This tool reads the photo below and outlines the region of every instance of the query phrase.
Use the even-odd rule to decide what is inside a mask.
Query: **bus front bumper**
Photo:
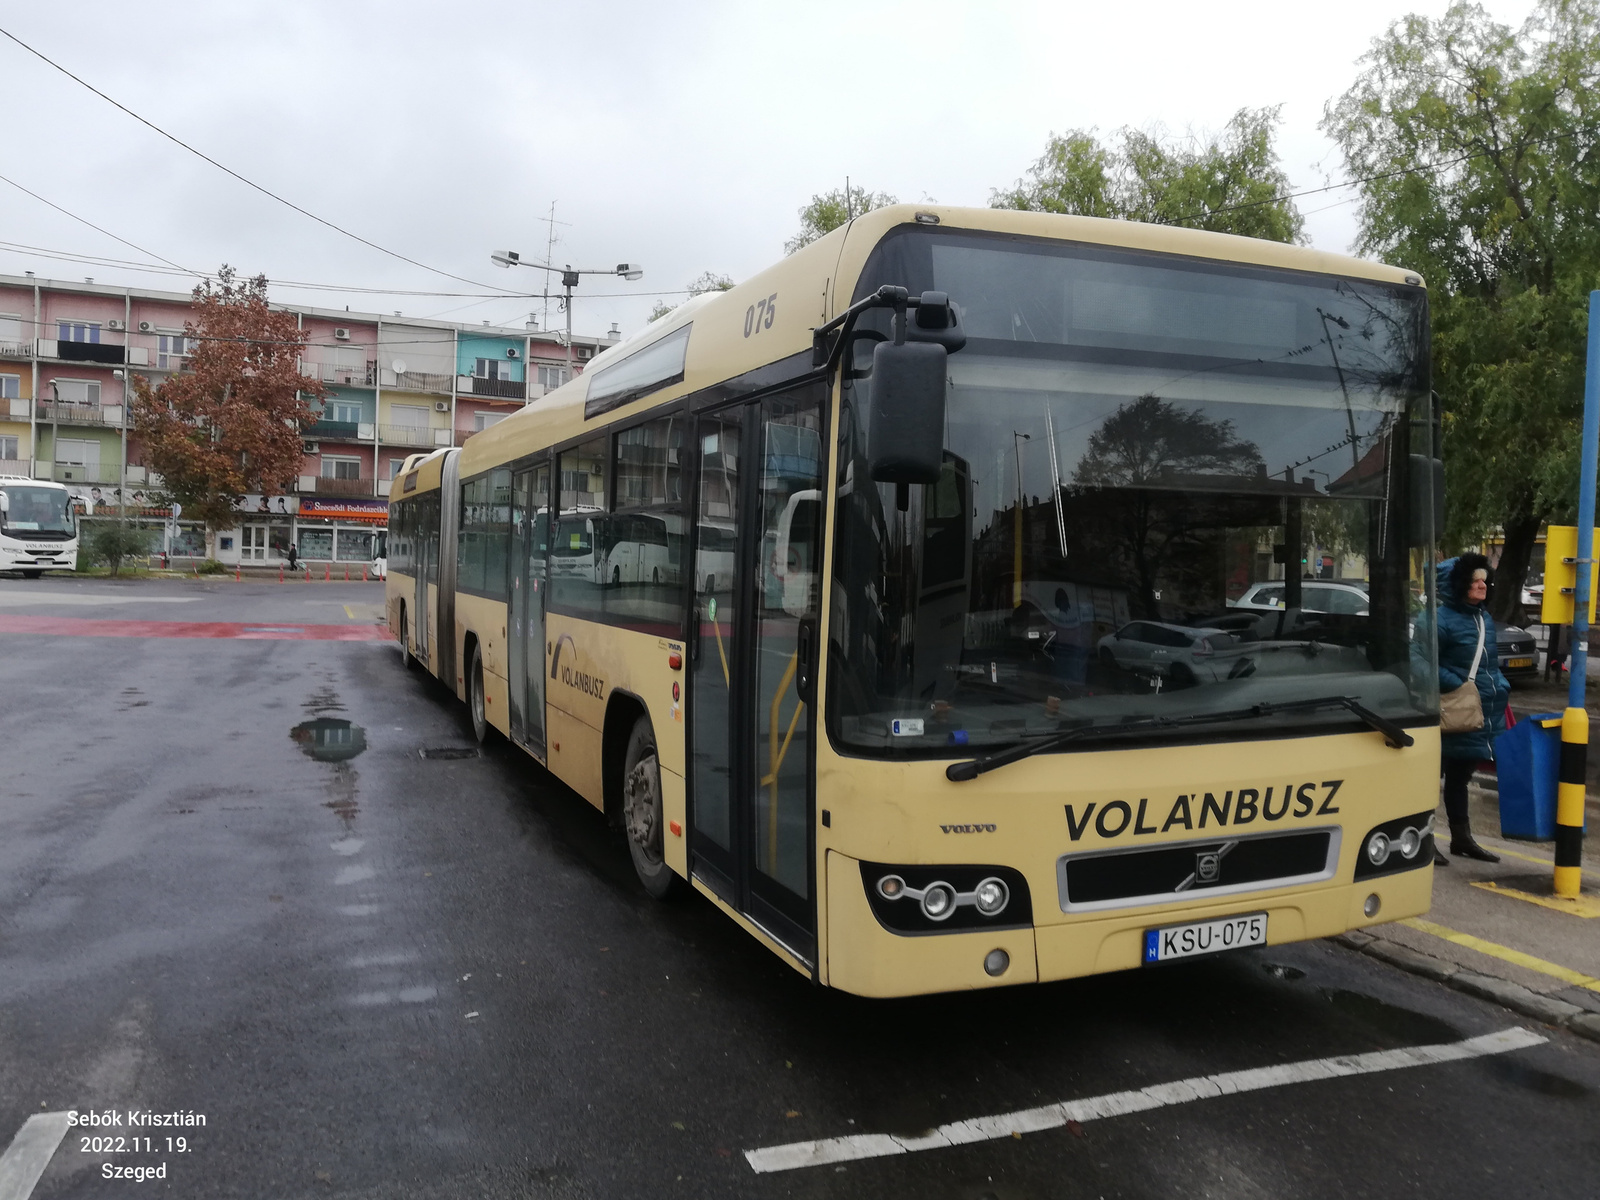
[[[1192,904],[1179,911],[1143,909],[1019,928],[915,935],[894,934],[878,921],[867,901],[858,860],[831,850],[827,855],[828,905],[827,985],[859,995],[885,998],[1063,979],[1141,967],[1145,932],[1151,928],[1237,914],[1266,912],[1268,946],[1314,939],[1426,912],[1431,902],[1432,866],[1365,881],[1326,884],[1289,893],[1232,895],[1210,904]],[[1010,961],[1006,971],[992,976],[985,968],[986,957],[994,950],[1004,950]],[[1052,895],[1035,896],[1035,915],[1057,916]],[[1379,898],[1378,914],[1369,918],[1362,907],[1373,894]]]

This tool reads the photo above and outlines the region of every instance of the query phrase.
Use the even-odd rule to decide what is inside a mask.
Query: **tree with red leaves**
[[[239,280],[233,268],[223,265],[215,283],[208,280],[193,290],[196,319],[184,325],[193,346],[187,365],[153,388],[144,376],[134,377],[133,431],[142,439],[147,466],[162,475],[167,496],[181,504],[185,515],[206,521],[209,532],[235,527],[237,502],[247,493],[280,493],[292,491],[302,463],[302,428],[317,419],[310,402],[326,397],[324,384],[301,373],[299,362],[307,338],[293,314],[269,307],[265,276]]]

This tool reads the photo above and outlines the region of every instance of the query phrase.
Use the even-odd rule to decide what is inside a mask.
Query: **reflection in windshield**
[[[1429,671],[1411,674],[1410,632],[1429,571],[1409,478],[1411,455],[1432,453],[1425,415],[1425,328],[1419,295],[1374,284],[1278,272],[1156,267],[1050,255],[949,248],[937,237],[908,233],[897,240],[932,244],[932,253],[890,243],[863,281],[945,290],[962,306],[970,343],[951,360],[944,465],[939,483],[910,489],[902,510],[892,487],[868,481],[864,440],[871,395],[870,343],[861,342],[845,378],[830,666],[829,728],[843,745],[865,752],[957,754],[1090,723],[1098,727],[1344,694],[1390,719],[1422,718],[1437,706]],[[1346,710],[1284,713],[1290,727],[1350,720]]]
[[[8,533],[19,534],[73,537],[77,532],[70,496],[65,490],[8,484],[3,488],[8,498],[8,511],[3,514],[4,527]]]

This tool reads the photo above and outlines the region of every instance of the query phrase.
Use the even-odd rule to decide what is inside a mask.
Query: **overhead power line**
[[[161,136],[251,188],[310,219],[340,234],[391,257],[430,272],[481,288],[490,288],[503,295],[521,295],[510,290],[486,284],[434,267],[389,249],[317,215],[242,175],[180,139],[111,97],[5,29],[0,27],[0,34],[45,63]]]
[[[0,180],[70,218],[120,243],[158,260],[186,275],[193,275],[197,274],[155,253],[137,245],[77,215],[34,192],[6,176],[0,175]]]

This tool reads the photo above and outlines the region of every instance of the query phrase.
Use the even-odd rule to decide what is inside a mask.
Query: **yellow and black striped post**
[[[1562,716],[1555,837],[1554,893],[1559,896],[1576,897],[1580,895],[1584,812],[1586,793],[1586,762],[1589,734],[1589,718],[1586,708],[1568,706]]]

